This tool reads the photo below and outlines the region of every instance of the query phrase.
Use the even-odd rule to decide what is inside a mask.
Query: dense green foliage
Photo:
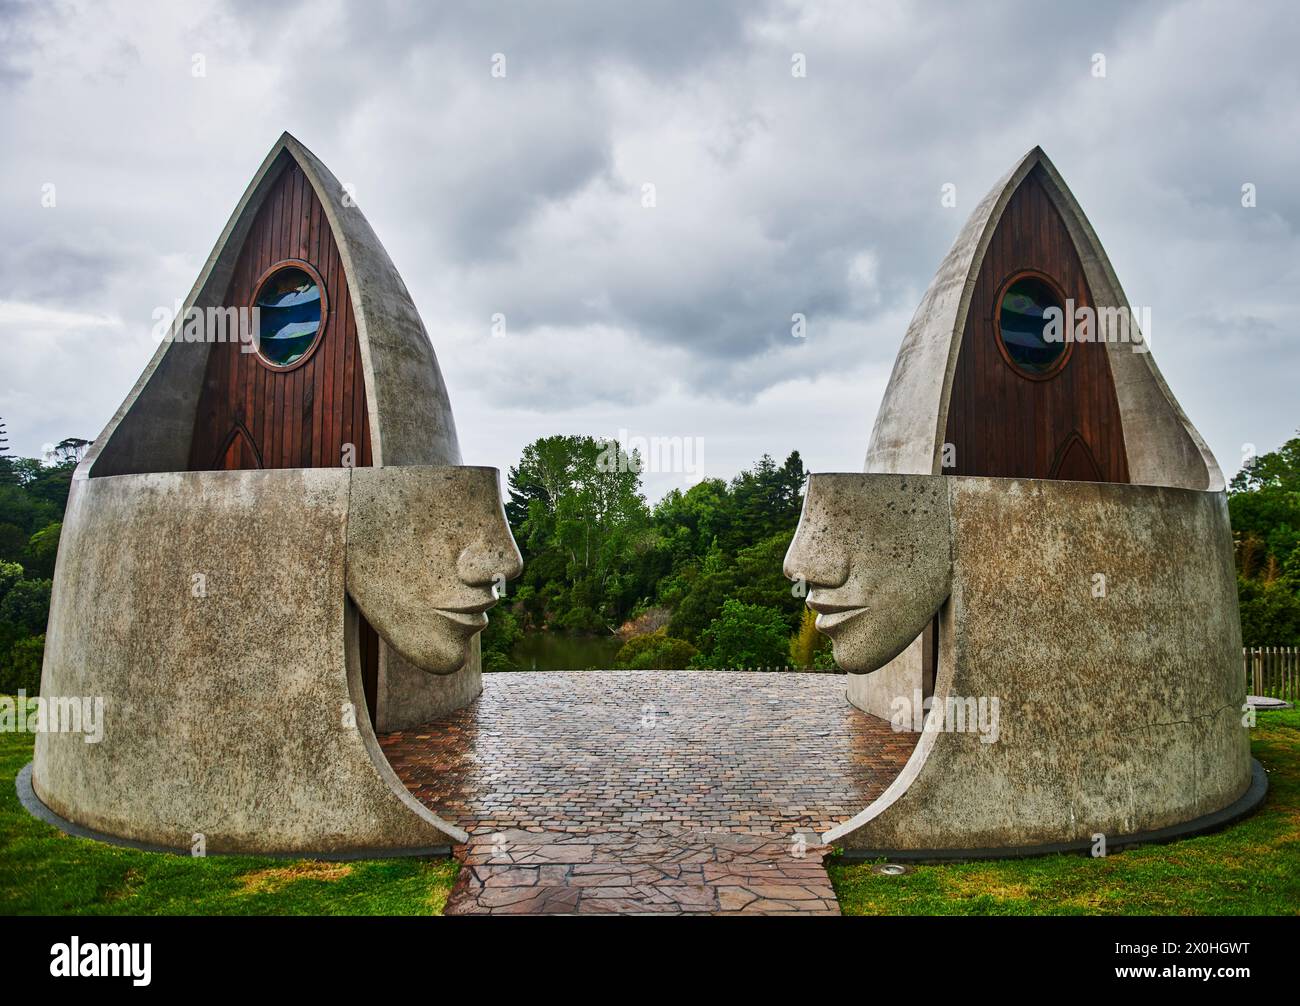
[[[667,629],[662,627],[652,632],[633,637],[620,649],[614,661],[618,668],[646,670],[674,670],[685,669],[691,666],[691,661],[697,657],[698,649],[688,642],[667,636]]]
[[[508,608],[515,626],[524,632],[619,633],[628,643],[615,661],[620,667],[739,666],[782,666],[790,661],[789,637],[798,629],[802,604],[781,572],[782,560],[798,522],[806,473],[797,451],[779,465],[768,455],[730,481],[707,478],[685,491],[675,490],[651,509],[641,492],[640,459],[594,437],[556,436],[534,441],[509,473],[506,512],[526,563]],[[490,624],[484,638],[485,667],[507,668],[509,647],[502,642],[515,631],[505,622],[497,628]],[[758,635],[742,642],[735,615],[716,625],[728,600],[743,605],[747,628],[762,627]],[[502,621],[499,607],[491,621]]]
[[[61,529],[61,522],[76,461],[73,455],[54,465],[43,465],[35,459],[0,456],[0,692],[15,692],[20,689],[34,695],[38,689],[52,578]]]
[[[510,658],[511,650],[522,635],[518,622],[507,606],[502,605],[494,609],[490,617],[488,626],[481,636],[482,664],[484,670],[491,671],[514,669]]]
[[[790,641],[790,665],[798,667],[811,667],[819,669],[835,669],[835,665],[830,639],[816,630],[816,614],[806,607],[802,613],[798,630]]]
[[[1243,640],[1245,646],[1300,646],[1300,437],[1293,438],[1273,452],[1250,459],[1233,479],[1230,487],[1229,506],[1234,534]]]
[[[509,646],[520,632],[617,633],[628,643],[651,633],[656,638],[624,649],[614,663],[621,667],[675,666],[685,660],[696,667],[834,666],[829,647],[782,575],[781,564],[799,518],[805,474],[797,451],[780,466],[769,455],[730,481],[706,479],[684,491],[673,491],[651,509],[643,499],[636,460],[615,452],[615,471],[598,463],[611,455],[609,446],[595,438],[557,436],[534,441],[510,474],[507,513],[526,562],[510,608],[514,618],[485,634],[486,667],[510,668]],[[1300,437],[1251,461],[1232,482],[1229,501],[1236,542],[1243,636],[1246,646],[1300,646]],[[785,641],[776,646],[778,621]],[[723,616],[728,600],[739,604]],[[678,642],[670,658],[663,648]],[[687,644],[699,652],[686,658]]]
[[[788,657],[790,628],[782,612],[772,607],[744,603],[731,599],[725,601],[719,614],[702,633],[702,650],[695,662],[698,666],[748,669],[769,668],[784,665]]]

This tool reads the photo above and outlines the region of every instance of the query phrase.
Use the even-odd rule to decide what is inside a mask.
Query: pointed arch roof
[[[329,168],[287,131],[273,145],[250,182],[209,255],[172,329],[177,333],[188,310],[221,306],[241,249],[259,209],[283,170],[295,162],[312,186],[337,245],[352,303],[365,382],[374,465],[458,465],[462,460],[450,400],[431,341],[407,289],[370,224]],[[77,477],[185,470],[210,344],[164,340],[131,391],[78,467]]]
[[[1130,307],[1113,268],[1095,232],[1072,193],[1042,149],[1036,146],[1021,158],[990,190],[972,212],[928,287],[904,337],[876,417],[864,469],[870,473],[942,474],[941,461],[953,378],[975,284],[991,240],[1014,192],[1034,172],[1063,220],[1078,253],[1094,302],[1099,307]],[[1130,477],[1134,483],[1217,491],[1225,488],[1224,478],[1208,446],[1180,407],[1156,365],[1147,343],[1145,352],[1134,352],[1132,345],[1109,342],[1105,344],[1118,399]]]

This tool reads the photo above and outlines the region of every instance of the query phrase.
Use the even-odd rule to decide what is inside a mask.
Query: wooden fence
[[[1300,647],[1251,647],[1243,649],[1243,660],[1248,693],[1256,695],[1273,697],[1295,702],[1300,699]]]

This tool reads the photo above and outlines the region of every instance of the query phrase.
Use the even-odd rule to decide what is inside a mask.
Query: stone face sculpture
[[[447,396],[428,337],[392,264],[348,194],[314,157],[286,133],[270,152],[209,259],[177,325],[195,308],[230,306],[251,297],[265,260],[275,269],[311,267],[322,288],[318,344],[302,362],[285,368],[244,356],[242,346],[169,338],[74,475],[56,568],[41,696],[92,696],[104,699],[103,740],[87,744],[79,734],[39,734],[30,779],[35,798],[67,824],[107,837],[186,851],[344,855],[427,851],[467,837],[414,800],[382,756],[371,718],[413,721],[470,702],[480,688],[477,635],[505,582],[519,574],[522,563],[505,518],[496,469],[462,467]],[[370,465],[343,467],[348,456]]]
[[[939,271],[908,330],[875,423],[865,474],[812,474],[801,520],[784,565],[787,577],[806,581],[806,598],[848,678],[848,701],[919,735],[912,756],[884,795],[824,839],[867,854],[940,857],[1110,843],[1214,825],[1263,799],[1262,772],[1250,760],[1230,526],[1220,469],[1162,381],[1145,343],[1111,341],[1075,346],[1058,369],[1063,383],[1021,371],[987,353],[998,317],[989,299],[1023,271],[1072,275],[1080,295],[1099,307],[1127,306],[1097,239],[1049,161],[1035,148],[980,204]],[[1012,234],[1058,232],[1051,254],[1010,239],[1000,223],[1012,213],[1038,214],[1038,229],[1015,228]],[[984,362],[986,380],[972,385],[963,353]],[[995,403],[980,398],[1001,381],[1010,389]],[[978,438],[961,426],[980,423]]]
[[[944,480],[910,475],[882,478],[866,486],[858,475],[818,474],[809,483],[798,537],[793,543],[785,563],[786,576],[807,581],[806,605],[818,614],[815,626],[831,639],[836,662],[842,668],[858,673],[871,671],[891,661],[915,639],[950,594],[952,576],[949,507]]]
[[[522,570],[521,559],[504,514],[496,468],[445,468],[402,467],[378,469],[356,469],[353,473],[348,510],[347,593],[381,636],[421,670],[439,674],[453,674],[465,665],[471,640],[487,625],[486,611],[494,606],[507,580],[517,577]]]

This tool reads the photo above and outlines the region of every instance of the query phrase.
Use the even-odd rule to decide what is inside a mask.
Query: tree
[[[796,596],[792,590],[792,584],[783,574],[783,562],[793,537],[793,530],[782,530],[738,552],[735,561],[737,587],[735,598],[743,602],[775,608],[784,614],[788,633],[797,630],[802,612],[806,610],[803,597]]]
[[[699,651],[687,641],[667,636],[666,628],[661,628],[656,631],[632,638],[619,651],[614,661],[616,668],[646,670],[686,669]]]
[[[1300,646],[1300,598],[1292,585],[1281,579],[1268,583],[1239,577],[1238,582],[1242,637],[1244,646]]]
[[[24,553],[24,567],[33,578],[52,578],[60,540],[62,523],[57,521],[51,523],[31,537]]]
[[[688,565],[668,584],[661,590],[661,596],[675,609],[668,629],[673,635],[691,641],[698,641],[712,621],[717,618],[727,600],[734,597],[738,588],[737,572],[733,563],[722,551],[715,541],[702,561]]]
[[[0,603],[15,584],[24,578],[24,568],[19,563],[0,561]]]
[[[21,568],[13,564],[0,563],[0,605],[0,676],[6,675],[14,657],[15,647],[27,640],[39,636],[43,639],[49,612],[51,585],[49,580],[14,579],[16,569],[21,573]],[[30,647],[25,653],[31,658]],[[39,678],[39,659],[36,672]]]
[[[23,579],[13,584],[0,601],[0,623],[6,623],[18,629],[25,635],[44,634],[48,617],[52,584],[50,580],[31,580]]]
[[[525,561],[512,611],[525,633],[547,629],[573,633],[611,632],[631,616],[654,606],[667,612],[668,624],[662,642],[639,643],[625,655],[624,664],[682,663],[688,647],[698,647],[729,599],[775,611],[784,624],[780,650],[767,649],[768,665],[784,664],[787,638],[798,624],[802,601],[792,595],[780,567],[799,518],[806,475],[800,455],[794,451],[779,466],[769,454],[731,480],[705,479],[685,490],[671,491],[650,511],[642,495],[639,458],[598,437],[551,436],[531,442],[508,474],[506,512]]]
[[[1257,456],[1246,463],[1230,483],[1229,508],[1234,534],[1243,643],[1248,646],[1281,646],[1300,645],[1300,436],[1287,441],[1276,451]]]
[[[13,473],[13,459],[9,454],[7,431],[4,421],[0,417],[0,484],[9,484],[15,481],[15,477]]]
[[[700,654],[693,661],[693,666],[723,669],[737,669],[785,666],[788,656],[789,632],[783,613],[775,608],[744,604],[734,599],[724,602],[720,616],[713,620],[703,634]]]
[[[1244,463],[1241,469],[1232,480],[1229,487],[1231,493],[1236,494],[1271,488],[1292,491],[1300,491],[1300,435],[1286,442],[1275,451],[1253,457]]]
[[[483,670],[490,671],[517,670],[511,655],[514,646],[522,635],[516,618],[508,608],[500,606],[491,612],[488,625],[481,634],[481,651]]]
[[[55,464],[61,466],[70,465],[74,466],[81,461],[92,442],[81,438],[71,437],[62,440],[52,448],[52,453]]]
[[[816,614],[805,606],[800,621],[799,628],[789,641],[789,653],[792,666],[805,668],[822,667],[827,662],[823,659],[831,649],[831,640],[815,628]]]
[[[0,654],[0,694],[15,694],[22,688],[30,697],[39,693],[45,636],[41,635],[22,638],[12,645],[6,654]]]
[[[738,517],[737,524],[744,529],[746,541],[736,543],[737,548],[768,538],[775,534],[793,530],[797,525],[802,503],[802,496],[806,475],[799,452],[794,451],[779,468],[770,455],[764,454],[754,469],[741,472],[733,481],[731,487]]]
[[[38,459],[10,457],[5,443],[0,443],[0,690],[24,687],[31,693],[38,686],[44,635],[49,613],[52,578],[61,530],[60,522],[67,503],[73,471],[89,443],[79,438],[66,438],[52,452],[55,463],[43,465]],[[0,424],[0,441],[5,436]]]
[[[5,522],[0,522],[0,563],[17,561],[23,558],[28,543],[30,539],[26,532],[17,524]]]
[[[650,586],[637,574],[643,559],[655,551],[648,507],[640,491],[640,460],[605,440],[581,436],[558,436],[539,439],[526,447],[519,464],[509,470],[507,515],[525,559],[522,587],[533,587],[531,613],[536,613],[539,602],[544,622],[570,632],[600,632],[620,624]]]

